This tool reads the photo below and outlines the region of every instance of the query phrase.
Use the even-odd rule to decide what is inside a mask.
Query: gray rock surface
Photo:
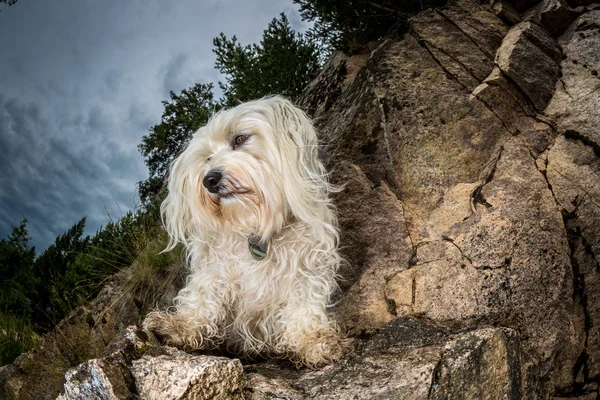
[[[532,20],[532,21],[545,27],[554,37],[558,37],[565,31],[578,15],[578,12],[574,10],[563,0],[544,0],[533,9],[525,14],[524,18]]]
[[[283,376],[276,365],[247,366],[246,371],[248,378],[245,394],[247,398],[255,400],[282,398],[293,400],[308,399],[418,399],[479,398],[486,399],[521,398],[519,350],[515,332],[504,329],[483,329],[463,334],[453,335],[446,329],[414,320],[396,319],[365,343],[358,346],[355,355],[340,363],[320,370],[302,373],[291,370]]]
[[[65,376],[64,391],[56,400],[75,400],[100,399],[104,400],[121,399],[133,399],[137,398],[134,378],[130,370],[131,362],[136,359],[147,350],[160,344],[153,334],[133,326],[129,326],[124,332],[114,337],[104,351],[105,357],[89,360],[67,371]]]
[[[552,117],[554,122],[561,133],[580,135],[580,139],[600,148],[600,118],[598,110],[600,99],[600,10],[593,10],[579,17],[564,34],[558,40],[566,57],[561,64],[562,76],[558,83],[556,91],[545,113]]]
[[[496,63],[502,72],[515,82],[518,86],[530,99],[538,111],[543,111],[553,95],[556,83],[560,75],[560,69],[553,52],[549,51],[550,46],[545,44],[554,44],[554,40],[548,33],[544,33],[542,28],[530,22],[525,22],[513,27],[505,37],[496,55]],[[540,38],[539,43],[534,43],[533,38]]]
[[[508,0],[496,0],[491,4],[493,12],[503,21],[508,25],[511,26],[521,22],[521,18],[519,13],[514,7]]]
[[[105,362],[112,362],[118,365],[123,361],[112,359],[105,360],[93,359],[81,364],[75,368],[68,371],[65,376],[64,393],[58,396],[56,400],[83,400],[87,399],[92,400],[106,400],[129,399],[133,397],[126,391],[125,396],[119,396],[114,392],[118,392],[118,388],[114,388],[112,378],[106,374],[107,369],[114,369],[114,366]]]
[[[167,400],[190,399],[204,399],[225,400],[241,398],[243,370],[240,360],[221,357],[205,356],[193,356],[179,350],[168,347],[158,347],[148,351],[139,359],[132,362],[131,372],[134,378],[137,394],[143,399],[162,399]]]

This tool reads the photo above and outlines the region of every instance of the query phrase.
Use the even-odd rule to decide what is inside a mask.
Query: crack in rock
[[[471,208],[473,213],[477,212],[476,208],[476,204],[481,204],[488,208],[492,207],[483,196],[482,191],[485,186],[492,181],[493,178],[496,171],[497,164],[501,157],[504,148],[505,147],[501,145],[498,150],[496,156],[487,164],[485,168],[491,165],[490,169],[481,183],[475,187],[471,194]]]

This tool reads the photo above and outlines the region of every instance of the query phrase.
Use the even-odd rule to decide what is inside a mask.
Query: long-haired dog
[[[194,135],[186,149],[176,158],[171,167],[168,185],[168,195],[161,207],[164,224],[170,236],[170,250],[179,242],[186,245],[191,272],[184,287],[175,299],[175,304],[169,311],[149,313],[144,325],[165,339],[167,343],[194,349],[214,347],[223,343],[237,352],[252,356],[257,354],[290,358],[297,363],[313,367],[338,360],[350,344],[327,313],[332,295],[337,288],[335,277],[341,259],[337,251],[338,234],[335,211],[329,196],[332,188],[323,164],[318,159],[318,141],[314,128],[307,116],[286,99],[276,96],[246,103],[218,113]]]

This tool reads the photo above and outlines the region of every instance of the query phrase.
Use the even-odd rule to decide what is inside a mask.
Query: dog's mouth
[[[230,183],[228,184],[220,185],[218,192],[214,194],[221,200],[235,199],[235,198],[246,195],[251,193],[251,191],[236,184]]]
[[[224,191],[220,191],[215,195],[219,196],[217,197],[222,200],[233,199],[237,197],[248,193],[248,191],[240,192]]]

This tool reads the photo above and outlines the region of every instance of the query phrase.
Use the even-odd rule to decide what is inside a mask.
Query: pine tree
[[[292,30],[287,17],[282,13],[279,18],[272,19],[264,33],[262,41],[258,44],[242,46],[234,35],[230,40],[222,33],[212,41],[215,47],[214,52],[217,56],[216,68],[225,75],[225,83],[220,83],[224,96],[223,103],[227,106],[234,106],[242,102],[262,97],[271,94],[278,94],[292,98],[296,97],[315,76],[319,69],[319,47],[303,35]]]
[[[34,269],[35,274],[40,280],[35,301],[35,314],[34,318],[38,327],[45,327],[51,328],[55,322],[64,316],[64,313],[58,312],[57,299],[57,286],[60,285],[70,264],[74,262],[79,255],[87,251],[90,241],[89,236],[83,236],[86,219],[85,217],[72,226],[63,234],[58,236],[53,244],[51,245],[35,260]]]
[[[171,91],[169,101],[163,101],[164,109],[161,122],[151,128],[149,133],[142,138],[142,142],[138,147],[144,158],[149,171],[149,179],[138,183],[140,198],[143,204],[151,203],[162,187],[165,176],[172,161],[185,147],[187,143],[197,129],[206,123],[213,112],[220,107],[213,100],[212,84],[197,84],[177,94]]]
[[[5,239],[0,240],[0,280],[0,312],[15,315],[20,317],[24,316],[28,317],[31,312],[31,307],[32,299],[35,295],[35,290],[38,280],[33,271],[33,267],[35,255],[35,248],[29,244],[31,239],[27,230],[27,220],[25,219],[17,226],[13,226],[11,234]]]
[[[300,6],[300,12],[303,19],[315,23],[307,35],[315,40],[323,42],[325,47],[331,49],[337,49],[352,53],[359,51],[369,42],[406,31],[408,25],[407,21],[410,16],[432,6],[440,6],[445,4],[448,0],[405,0],[401,1],[391,0],[292,0]]]

